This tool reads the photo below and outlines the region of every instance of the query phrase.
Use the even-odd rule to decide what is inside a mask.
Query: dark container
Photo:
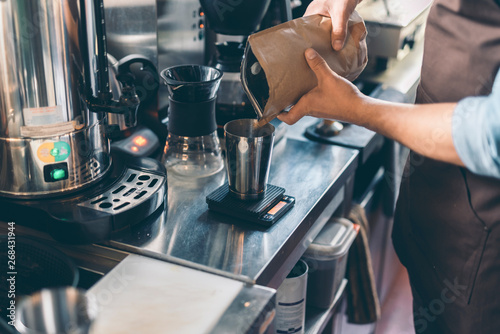
[[[309,274],[307,290],[307,304],[319,308],[329,308],[333,301],[336,293],[346,273],[347,255],[350,248],[356,237],[357,233],[353,223],[346,219],[342,218],[335,218],[334,220],[328,221],[318,235],[305,252],[302,258],[309,267]]]

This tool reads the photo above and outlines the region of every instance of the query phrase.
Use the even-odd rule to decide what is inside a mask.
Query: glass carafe
[[[216,132],[217,128],[215,117],[215,106],[217,93],[222,75],[221,71],[212,67],[197,65],[181,65],[167,68],[161,72],[161,76],[169,91],[169,102],[168,135],[163,158],[163,162],[170,171],[178,175],[193,178],[210,176],[220,171],[224,167],[221,151],[220,143]]]

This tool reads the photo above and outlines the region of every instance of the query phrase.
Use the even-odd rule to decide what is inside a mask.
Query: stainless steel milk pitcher
[[[124,75],[117,79],[122,83],[120,100],[113,100],[109,87],[109,78],[105,36],[104,11],[102,0],[0,0],[0,195],[27,198],[66,193],[94,183],[103,177],[110,168],[109,142],[105,133],[107,112],[124,114],[127,122],[134,123],[139,102],[130,78]]]

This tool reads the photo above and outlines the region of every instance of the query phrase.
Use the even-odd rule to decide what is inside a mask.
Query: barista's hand
[[[308,64],[315,74],[318,81],[318,85],[299,100],[288,113],[282,113],[278,115],[278,119],[290,125],[295,123],[304,116],[311,116],[320,118],[340,120],[355,123],[359,119],[362,108],[362,104],[367,97],[361,93],[357,87],[347,80],[341,77],[331,70],[324,60],[317,52],[312,49],[306,49],[305,56]]]
[[[318,14],[331,17],[332,21],[332,36],[331,40],[333,49],[337,51],[342,49],[346,40],[348,19],[357,5],[362,0],[313,0],[307,8],[304,16]]]
[[[316,75],[318,82],[317,86],[303,96],[289,112],[278,115],[279,119],[288,124],[293,124],[304,116],[308,115],[320,118],[339,120],[362,126],[397,141],[419,154],[433,159],[464,166],[455,148],[452,132],[452,126],[453,114],[456,108],[456,103],[425,104],[415,105],[411,104],[395,103],[379,100],[363,95],[354,85],[331,70],[323,59],[313,49],[307,49],[306,54],[307,62]]]

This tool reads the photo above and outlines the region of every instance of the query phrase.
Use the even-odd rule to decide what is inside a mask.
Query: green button
[[[50,154],[54,157],[58,156],[59,154],[59,149],[57,148],[53,148],[50,152]]]
[[[55,169],[50,172],[50,174],[52,179],[55,180],[60,180],[65,178],[66,177],[66,173],[64,169]]]
[[[55,157],[55,161],[58,162],[66,160],[69,156],[71,152],[71,148],[70,148],[69,144],[63,141],[59,141],[54,143],[54,149],[52,150],[56,149],[58,150],[58,154],[57,156],[53,156]]]

